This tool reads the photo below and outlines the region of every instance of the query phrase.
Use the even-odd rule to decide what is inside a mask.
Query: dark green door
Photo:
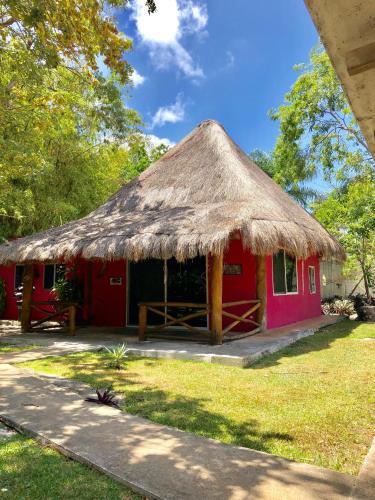
[[[149,259],[135,263],[130,262],[128,267],[129,271],[129,301],[128,324],[133,325],[138,324],[138,303],[145,301],[165,301],[164,290],[164,260],[156,259]],[[164,323],[164,320],[161,316],[148,312],[148,324],[153,325]]]
[[[206,303],[207,298],[206,285],[206,261],[205,257],[198,257],[182,262],[177,262],[174,258],[167,260],[167,298],[168,302],[181,302]],[[181,317],[198,311],[194,308],[182,307],[180,308],[171,308],[169,311],[173,317]],[[207,327],[207,317],[203,316],[186,321],[191,325]]]
[[[182,263],[177,262],[174,258],[167,261],[156,259],[150,259],[134,263],[129,263],[128,317],[128,324],[133,325],[138,324],[138,303],[151,301],[164,302],[165,298],[169,302],[183,302],[206,303],[207,299],[206,292],[206,257],[198,257],[193,259],[189,259]],[[175,317],[180,317],[197,311],[197,309],[182,307],[177,309],[172,307],[168,311]],[[164,318],[148,311],[147,321],[149,325],[156,325],[164,323]],[[200,317],[187,322],[192,325],[207,326],[207,317]]]

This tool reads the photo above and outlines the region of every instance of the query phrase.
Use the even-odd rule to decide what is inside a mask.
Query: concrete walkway
[[[161,425],[154,424],[144,419],[126,414],[118,410],[85,402],[83,394],[74,387],[62,387],[52,381],[6,363],[3,355],[3,362],[0,366],[0,419],[54,447],[71,457],[98,469],[140,492],[155,498],[168,499],[234,499],[331,500],[349,498],[355,478],[329,470],[295,462],[279,457],[243,448],[226,445]]]
[[[250,365],[262,357],[278,350],[316,332],[320,328],[341,321],[343,317],[335,316],[320,316],[320,317],[292,324],[284,327],[266,331],[253,336],[229,342],[219,346],[214,346],[192,342],[153,340],[139,343],[134,330],[124,329],[95,328],[91,327],[78,329],[76,336],[72,337],[63,332],[21,334],[19,326],[13,323],[0,325],[0,341],[19,344],[26,344],[35,343],[51,349],[51,355],[57,350],[70,350],[75,351],[96,350],[102,346],[109,346],[122,342],[126,342],[131,353],[148,357],[161,358],[186,359],[245,367]]]

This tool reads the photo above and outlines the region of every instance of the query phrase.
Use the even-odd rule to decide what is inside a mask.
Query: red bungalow
[[[3,319],[17,319],[18,312],[13,290],[23,282],[22,328],[26,331],[40,325],[47,312],[70,311],[72,328],[76,311],[78,322],[100,326],[123,327],[138,326],[140,340],[153,336],[173,338],[205,338],[214,343],[318,316],[320,311],[319,257],[345,258],[342,248],[313,217],[294,201],[233,142],[219,123],[210,120],[202,123],[185,138],[139,176],[124,186],[103,205],[84,218],[43,232],[22,238],[0,246],[0,276],[6,285],[7,301]],[[56,303],[52,290],[57,279],[65,275],[80,289],[80,299]]]

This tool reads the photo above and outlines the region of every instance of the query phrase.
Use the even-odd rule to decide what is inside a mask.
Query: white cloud
[[[159,107],[152,119],[151,129],[157,126],[162,126],[166,123],[176,123],[184,120],[185,116],[185,104],[182,100],[182,96],[183,95],[179,94],[176,99],[175,103],[163,107]]]
[[[167,146],[172,147],[175,145],[175,142],[174,142],[167,138],[161,138],[155,135],[151,134],[147,135],[148,139],[149,139],[151,148],[159,146],[159,145],[164,144]]]
[[[156,13],[148,14],[144,0],[133,0],[133,17],[136,23],[138,34],[142,42],[148,46],[151,58],[158,69],[165,69],[174,64],[187,76],[196,78],[205,76],[201,67],[195,62],[190,54],[180,42],[185,34],[203,34],[208,22],[207,6],[191,0],[158,0]]]
[[[138,86],[143,84],[146,79],[146,78],[139,73],[138,72],[136,69],[133,69],[133,73],[132,74],[131,79],[133,83],[134,87],[138,87]]]
[[[228,69],[232,68],[233,67],[235,62],[235,58],[233,54],[230,50],[227,50],[226,53],[226,64],[225,68]]]

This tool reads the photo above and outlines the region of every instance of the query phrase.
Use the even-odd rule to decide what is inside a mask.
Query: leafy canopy
[[[51,68],[55,68],[59,65],[81,64],[91,73],[98,71],[97,60],[100,55],[103,59],[105,64],[114,72],[119,75],[122,83],[126,83],[132,70],[128,63],[123,59],[124,53],[131,48],[131,40],[118,31],[115,21],[106,12],[112,7],[118,8],[127,6],[128,0],[70,0],[0,0],[0,36],[4,42],[10,38],[16,39],[28,50],[32,50],[37,58]],[[153,0],[144,0],[150,13],[156,11],[156,6]]]
[[[370,287],[375,285],[375,180],[369,176],[350,183],[346,189],[336,189],[327,197],[314,205],[314,214],[332,234],[336,235],[348,252],[348,267],[359,266],[361,270],[367,295],[370,299]]]
[[[0,42],[0,62],[2,70],[0,74],[0,169],[1,173],[0,194],[0,238],[10,237],[44,229],[84,215],[103,202],[120,184],[124,165],[128,154],[125,148],[120,147],[141,123],[137,113],[125,106],[115,77],[105,79],[97,73],[94,81],[77,67],[74,72],[62,66],[50,68],[39,62],[34,53],[26,49],[16,36],[6,42]]]
[[[304,179],[312,176],[321,170],[326,180],[335,181],[344,184],[355,177],[374,173],[375,164],[357,123],[352,113],[345,95],[327,55],[321,46],[312,51],[309,63],[295,66],[301,73],[285,97],[285,102],[276,110],[271,111],[271,117],[280,122],[280,134],[277,140],[274,152],[276,179],[282,175],[297,179]]]

